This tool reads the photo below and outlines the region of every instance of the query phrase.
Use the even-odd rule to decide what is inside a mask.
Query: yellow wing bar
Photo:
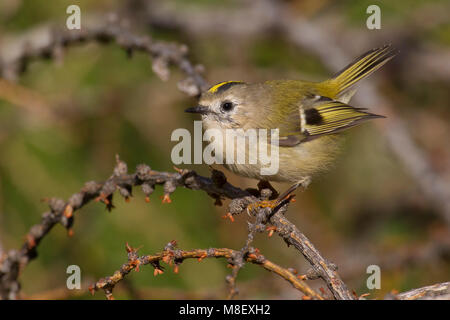
[[[306,135],[306,140],[311,140],[312,138],[327,134],[333,134],[344,130],[359,124],[365,121],[377,118],[383,118],[385,117],[367,112],[362,108],[356,108],[337,101],[331,101],[309,109],[304,110],[305,126],[304,134]]]

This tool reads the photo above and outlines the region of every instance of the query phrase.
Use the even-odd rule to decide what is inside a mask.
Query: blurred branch
[[[35,91],[10,81],[0,78],[0,98],[10,103],[23,108],[34,115],[39,115],[42,120],[54,120],[53,115],[49,109],[49,104],[43,96]]]
[[[161,261],[173,267],[175,273],[179,273],[179,265],[186,259],[197,259],[199,262],[206,258],[226,258],[232,268],[236,268],[234,260],[238,257],[244,259],[248,262],[261,266],[265,269],[278,275],[291,283],[293,287],[302,292],[310,299],[315,299],[322,300],[323,298],[313,290],[303,281],[298,278],[290,271],[268,260],[255,249],[253,249],[247,254],[243,255],[242,252],[224,248],[195,249],[187,251],[176,249],[176,242],[172,241],[165,247],[163,252],[152,255],[147,255],[139,257],[137,253],[138,250],[127,245],[126,248],[128,255],[128,262],[122,265],[120,270],[116,271],[112,276],[101,279],[88,288],[93,293],[100,289],[104,291],[108,299],[113,299],[112,292],[115,286],[121,281],[133,270],[139,271],[140,266],[151,264],[154,268],[154,275],[163,274],[163,268],[160,264]]]
[[[0,51],[0,76],[9,79],[16,79],[21,73],[25,72],[32,61],[43,59],[50,59],[61,60],[65,48],[83,43],[95,42],[101,44],[114,42],[126,51],[129,56],[138,51],[148,54],[152,59],[152,69],[163,80],[167,80],[170,75],[169,66],[176,66],[187,76],[177,84],[180,90],[192,96],[198,95],[209,86],[201,74],[203,67],[193,65],[187,57],[188,51],[187,46],[163,41],[155,41],[151,37],[136,35],[125,27],[125,22],[119,21],[117,15],[110,15],[108,20],[97,17],[90,22],[83,23],[83,30],[60,30],[44,28],[38,32],[30,32],[30,39],[23,39],[20,44],[15,44],[15,51],[11,47]]]
[[[289,41],[316,54],[322,59],[324,64],[333,71],[337,71],[349,62],[354,54],[361,54],[359,47],[365,47],[374,41],[383,41],[387,38],[391,41],[412,49],[402,53],[402,62],[395,62],[404,72],[405,78],[417,77],[419,79],[426,79],[432,76],[442,81],[448,81],[450,77],[450,70],[447,62],[450,51],[446,46],[431,46],[426,43],[416,43],[413,38],[418,32],[422,32],[424,37],[435,27],[440,25],[444,26],[449,18],[443,13],[448,11],[448,4],[424,4],[416,9],[409,28],[405,28],[395,25],[380,29],[369,38],[366,33],[349,27],[335,16],[330,17],[325,12],[323,18],[315,17],[311,18],[300,16],[299,10],[293,10],[293,5],[288,2],[280,0],[263,0],[259,1],[245,0],[236,1],[239,5],[223,10],[218,10],[205,6],[183,6],[175,1],[167,0],[163,2],[151,0],[128,0],[126,8],[130,16],[140,19],[139,23],[147,25],[156,30],[175,30],[194,37],[215,36],[219,35],[232,39],[247,39],[272,32],[279,36],[284,37]],[[330,49],[338,49],[338,56],[330,55]],[[320,40],[326,40],[326,43],[316,44]],[[425,14],[429,19],[424,23]]]

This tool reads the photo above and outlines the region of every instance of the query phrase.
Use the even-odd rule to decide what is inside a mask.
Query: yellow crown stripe
[[[226,82],[222,82],[215,85],[208,90],[208,92],[212,93],[216,93],[219,89],[221,87],[227,84],[234,83],[244,83],[241,81],[224,81]]]

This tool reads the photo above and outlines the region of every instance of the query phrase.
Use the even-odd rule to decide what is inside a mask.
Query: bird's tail
[[[397,51],[393,49],[389,44],[382,47],[370,50],[357,58],[327,81],[328,86],[333,92],[336,97],[344,96],[348,91],[348,89],[360,80],[371,74],[373,72],[381,67],[396,55]]]

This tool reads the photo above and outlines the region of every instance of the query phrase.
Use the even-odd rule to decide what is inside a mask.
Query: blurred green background
[[[153,74],[149,57],[138,52],[131,60],[116,44],[99,45],[91,43],[69,48],[61,61],[45,60],[33,63],[15,82],[28,94],[15,96],[3,88],[0,92],[0,242],[5,250],[20,247],[29,228],[39,221],[47,206],[41,199],[54,196],[65,199],[80,189],[86,181],[107,179],[113,171],[116,153],[128,164],[130,173],[141,162],[161,171],[172,171],[170,135],[175,128],[192,128],[193,116],[183,113],[196,102],[176,89],[181,76],[175,68],[169,81],[163,82]],[[449,229],[436,207],[425,198],[408,172],[389,149],[379,130],[371,123],[348,131],[339,159],[332,171],[315,179],[308,190],[297,194],[297,202],[288,210],[288,216],[311,240],[325,257],[337,264],[343,280],[359,294],[367,292],[379,299],[393,289],[400,291],[450,280]],[[246,238],[246,214],[239,215],[234,224],[221,219],[227,207],[215,207],[212,199],[202,192],[179,189],[172,195],[172,204],[161,204],[162,188],[158,188],[148,204],[138,188],[129,204],[116,196],[116,209],[109,213],[101,204],[92,202],[75,214],[74,237],[69,238],[64,228],[56,226],[38,247],[39,257],[27,266],[20,277],[24,298],[91,298],[86,289],[89,284],[114,272],[126,261],[125,243],[141,248],[140,254],[159,252],[170,240],[177,240],[181,249],[218,247],[241,248]],[[214,29],[202,28],[201,16],[234,14],[249,6],[249,1],[87,1],[1,0],[0,5],[0,54],[7,54],[8,46],[33,29],[49,26],[65,28],[66,6],[77,3],[82,9],[82,23],[85,16],[115,12],[130,16],[138,31],[158,39],[184,43],[189,46],[191,61],[205,65],[207,81],[241,80],[252,82],[283,78],[321,80],[333,74],[315,54],[293,44],[276,30],[239,32],[240,24],[223,24]],[[282,5],[294,15],[314,24],[341,46],[355,46],[349,49],[356,56],[380,44],[391,42],[405,52],[365,82],[378,77],[380,91],[410,127],[413,138],[426,154],[435,170],[448,181],[450,176],[450,125],[448,58],[440,74],[413,72],[417,68],[426,68],[427,64],[408,65],[410,50],[424,47],[434,54],[449,57],[450,23],[442,14],[449,13],[449,1],[376,1],[382,11],[382,30],[368,30],[366,9],[373,1],[321,1],[281,1]],[[226,296],[225,276],[230,272],[224,260],[207,259],[201,262],[184,261],[177,276],[168,266],[163,276],[154,277],[151,266],[129,275],[115,290],[115,298],[222,298]],[[301,296],[288,283],[254,265],[246,265],[238,276],[239,298],[295,299]],[[255,244],[267,258],[279,264],[305,272],[309,266],[294,248],[288,248],[280,238],[257,235]],[[65,288],[67,265],[78,264],[82,269],[83,291],[69,293]],[[367,290],[366,266],[378,264],[382,272],[381,290]],[[180,16],[189,22],[191,14],[194,28],[182,28],[161,22],[166,14]],[[242,187],[255,187],[256,181],[237,177],[226,171],[231,182]],[[210,173],[205,165],[187,166],[206,176]],[[325,286],[319,279],[310,283],[316,287]],[[92,298],[104,299],[100,291]],[[243,21],[243,27],[251,25],[252,21]],[[276,185],[282,191],[287,185]]]

